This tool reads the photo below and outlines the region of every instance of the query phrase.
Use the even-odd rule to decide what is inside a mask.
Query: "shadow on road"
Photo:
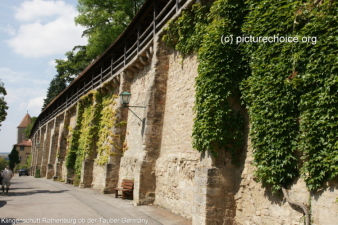
[[[14,190],[27,189],[34,189],[32,188],[20,188],[22,187],[18,188],[12,188],[11,186],[10,190]]]
[[[67,192],[68,190],[51,191],[49,191],[51,190],[35,190],[35,191],[19,192],[12,192],[11,195],[22,196],[29,195],[38,194],[45,193],[49,193],[54,194]]]
[[[7,201],[0,201],[0,208],[1,208],[7,204]]]

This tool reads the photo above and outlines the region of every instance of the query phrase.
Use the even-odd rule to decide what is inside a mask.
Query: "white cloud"
[[[12,47],[17,54],[27,57],[39,57],[48,56],[56,54],[63,54],[71,49],[76,45],[85,45],[88,41],[81,37],[84,28],[75,25],[74,18],[77,14],[77,11],[71,6],[62,1],[49,1],[35,0],[31,1],[26,1],[16,10],[16,18],[21,21],[27,21],[31,23],[21,24],[16,36],[6,42]],[[45,19],[50,16],[54,16],[47,21]]]
[[[24,112],[28,111],[32,115],[38,115],[41,113],[41,109],[43,104],[43,100],[45,97],[46,93],[46,89],[35,85],[31,85],[30,87],[10,87],[6,88],[7,92],[7,95],[5,96],[5,100],[7,103],[10,110],[12,111],[14,110],[18,112]]]
[[[27,107],[29,112],[32,112],[32,115],[38,115],[41,111],[41,109],[43,105],[43,99],[46,97],[38,97],[36,98],[30,99],[28,103],[28,106]]]
[[[9,35],[14,36],[16,33],[15,29],[10,25],[5,25],[7,26],[0,26],[0,31]]]
[[[0,68],[0,78],[5,84],[5,89],[7,85],[8,86],[11,86],[19,88],[19,87],[37,85],[41,86],[45,86],[49,84],[50,81],[46,80],[48,79],[31,79],[31,76],[27,73],[20,72],[14,71],[9,68],[5,67],[1,67],[3,68]]]
[[[21,110],[25,111],[28,110],[34,112],[34,114],[38,114],[41,112],[41,108],[43,103],[43,97],[40,96],[46,96],[46,89],[50,81],[43,79],[31,79],[31,77],[26,74],[19,72],[14,71],[8,68],[0,68],[0,76],[1,80],[5,83],[5,88],[8,94],[5,96],[5,100],[10,108],[10,109],[14,107],[17,110]]]
[[[48,63],[48,65],[54,68],[57,64],[56,65],[55,58],[54,60],[50,60]]]
[[[38,0],[35,0],[31,1],[26,1],[21,4],[20,7],[15,8],[16,13],[15,17],[17,20],[26,22],[29,21],[34,21],[41,18],[46,17],[57,16],[64,15],[62,16],[72,15],[76,13],[74,9],[71,5],[67,5],[64,1],[50,1]]]
[[[10,83],[15,84],[17,82],[21,81],[24,77],[24,73],[16,72],[6,67],[2,67],[4,68],[0,68],[0,79],[5,83],[5,87],[6,89],[6,84]]]

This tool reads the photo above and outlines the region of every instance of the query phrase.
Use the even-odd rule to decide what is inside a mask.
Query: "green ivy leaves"
[[[272,3],[268,1],[247,1],[251,8],[243,27],[244,31],[256,36],[276,33],[282,35],[317,38],[316,44],[310,43],[290,43],[245,45],[245,51],[247,55],[251,55],[250,66],[253,74],[243,83],[243,97],[246,101],[252,123],[251,135],[253,139],[255,161],[257,166],[256,175],[261,182],[267,186],[272,186],[274,191],[280,190],[278,186],[290,183],[300,173],[305,179],[309,190],[318,190],[326,181],[337,177],[337,124],[337,86],[335,81],[337,76],[337,61],[338,42],[332,37],[337,37],[337,3],[331,3],[327,1],[321,5],[309,2],[293,1],[280,1]],[[262,20],[265,16],[269,16],[269,20]],[[270,18],[272,12],[274,16]]]
[[[243,144],[243,118],[229,106],[229,99],[241,97],[249,113],[251,129],[250,134],[253,146],[257,180],[267,187],[271,187],[274,193],[280,190],[280,186],[290,184],[299,174],[303,176],[310,190],[317,190],[328,180],[338,178],[338,75],[338,3],[334,1],[322,1],[315,3],[311,1],[285,0],[272,2],[267,0],[249,0],[245,2],[228,0],[218,0],[209,5],[196,3],[190,11],[185,11],[179,19],[170,22],[164,40],[185,55],[194,51],[198,53],[199,66],[196,87],[195,117],[193,131],[193,146],[200,151],[210,150],[216,154],[222,149],[229,151],[234,159]],[[288,36],[301,38],[308,38],[308,42],[280,43],[242,43],[238,45],[222,45],[220,39],[221,35],[246,36]],[[203,19],[200,12],[204,15]]]
[[[98,155],[96,159],[95,160],[98,165],[104,165],[108,163],[108,159],[111,154],[111,146],[114,145],[113,139],[114,135],[113,129],[116,124],[117,117],[116,116],[116,110],[112,107],[116,104],[115,100],[119,97],[116,95],[107,95],[102,98],[102,109],[100,113],[100,118],[98,136],[97,149]]]
[[[111,146],[114,145],[113,138],[114,137],[113,128],[116,124],[116,111],[112,108],[118,96],[110,94],[104,94],[98,91],[94,91],[82,97],[77,106],[77,117],[76,126],[74,129],[70,129],[69,136],[69,149],[67,154],[66,163],[67,167],[70,168],[75,169],[75,173],[79,179],[80,178],[82,166],[82,162],[86,159],[91,159],[95,158],[96,163],[99,165],[103,165],[108,162],[108,158],[111,154]]]
[[[223,148],[232,155],[232,159],[236,162],[238,152],[243,148],[244,140],[243,132],[244,126],[244,120],[240,113],[233,110],[230,106],[229,101],[231,98],[235,99],[239,97],[239,91],[238,87],[240,82],[246,75],[246,64],[243,62],[241,53],[237,50],[237,46],[228,45],[224,45],[219,41],[224,32],[238,34],[240,31],[234,26],[235,22],[241,14],[232,7],[222,7],[222,1],[217,1],[211,8],[209,18],[212,22],[207,26],[203,32],[204,35],[198,34],[203,37],[198,53],[198,59],[199,63],[198,70],[198,76],[196,79],[196,87],[195,116],[193,131],[193,147],[201,151],[211,150],[216,155],[219,150]],[[222,17],[222,14],[236,14],[229,17]],[[224,9],[218,13],[219,8]]]
[[[199,64],[198,71],[198,76],[196,79],[196,91],[195,112],[196,116],[194,120],[193,135],[193,146],[201,152],[209,150],[216,155],[219,150],[223,149],[231,154],[234,162],[236,162],[238,153],[243,147],[244,143],[243,128],[244,130],[244,120],[240,113],[231,108],[229,102],[230,100],[239,99],[239,84],[246,74],[247,68],[247,64],[243,62],[241,53],[236,46],[226,45],[221,44],[220,37],[224,34],[239,34],[244,13],[243,2],[237,1],[216,1],[212,4],[199,4],[193,5],[191,11],[187,11],[183,12],[181,17],[169,24],[163,39],[164,41],[178,50],[184,55],[197,51]]]

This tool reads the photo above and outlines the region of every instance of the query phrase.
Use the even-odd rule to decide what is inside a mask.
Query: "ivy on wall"
[[[304,37],[318,37],[318,42],[314,45],[308,45],[298,50],[300,57],[298,65],[299,76],[295,83],[299,85],[297,88],[301,90],[301,96],[299,105],[300,115],[300,124],[299,147],[303,152],[302,160],[304,161],[301,171],[310,190],[315,190],[321,187],[324,182],[331,179],[337,178],[338,174],[338,72],[338,1],[325,1],[316,3],[310,2],[301,4],[297,13],[298,20],[302,26],[298,33]]]
[[[116,103],[117,95],[114,95],[110,92],[105,94],[98,91],[92,91],[80,99],[77,106],[77,116],[76,127],[73,129],[69,126],[69,139],[68,137],[69,147],[66,159],[66,166],[75,170],[76,179],[80,179],[82,164],[85,159],[94,160],[99,165],[103,165],[107,163],[110,155],[112,155],[112,147],[122,152],[122,145],[120,148],[113,140],[116,135],[113,131],[114,126],[126,126],[124,121],[117,123],[116,110],[114,106]],[[121,142],[124,141],[122,136]]]
[[[79,147],[77,153],[75,168],[76,174],[81,175],[82,163],[85,159],[90,159],[96,156],[93,154],[96,153],[98,134],[100,118],[100,113],[102,109],[101,99],[101,95],[98,91],[94,91],[82,97],[79,103],[81,108],[83,108],[83,113],[81,119],[81,125],[80,134],[78,142],[79,142]]]
[[[67,144],[68,148],[66,158],[66,167],[74,169],[77,156],[77,151],[79,147],[79,141],[81,125],[82,117],[84,109],[81,107],[79,101],[77,104],[77,116],[76,125],[74,129],[70,126],[68,127],[69,133],[68,131]]]
[[[95,160],[97,164],[102,165],[108,163],[108,159],[111,154],[111,146],[113,146],[117,149],[121,148],[115,144],[113,140],[114,140],[114,135],[113,128],[116,123],[117,118],[116,115],[116,110],[112,107],[116,104],[115,100],[119,97],[117,95],[109,96],[105,95],[107,96],[103,96],[102,101],[102,109],[100,113],[101,120],[100,121],[99,126],[100,128],[98,134],[99,139],[98,142],[98,146],[97,153],[98,151],[98,156]]]
[[[292,43],[244,43],[242,49],[249,58],[251,71],[251,75],[242,83],[241,90],[250,116],[251,124],[251,135],[254,152],[255,163],[257,168],[255,175],[258,181],[262,182],[264,186],[272,186],[273,191],[278,191],[281,185],[285,185],[291,183],[294,178],[299,176],[297,152],[298,149],[299,111],[297,106],[299,102],[299,91],[287,82],[287,79],[293,71],[293,57],[295,45]],[[242,28],[245,33],[256,37],[263,36],[272,36],[277,34],[285,36],[290,36],[294,35],[294,10],[298,7],[293,2],[283,1],[278,1],[267,4],[267,1],[253,1],[248,4],[249,10],[245,23]]]
[[[273,193],[279,191],[281,187],[291,183],[296,177],[303,176],[309,190],[318,190],[325,182],[338,177],[338,92],[338,57],[338,5],[337,1],[310,1],[288,0],[275,1],[261,0],[236,1],[230,0],[220,0],[194,5],[177,19],[169,22],[163,40],[185,55],[193,52],[197,52],[199,64],[196,85],[195,117],[193,135],[193,146],[201,152],[210,150],[216,154],[223,149],[229,151],[234,159],[243,144],[243,118],[229,106],[229,100],[240,97],[250,116],[250,134],[253,146],[256,169],[255,176],[265,187],[272,188]],[[299,41],[266,43],[256,41],[236,43],[242,37],[296,37]],[[230,37],[234,38],[234,43],[221,43],[221,36]]]
[[[218,41],[220,36],[225,32],[238,34],[240,31],[240,25],[243,20],[243,3],[236,1],[232,4],[227,4],[223,1],[217,1],[213,4],[199,4],[193,5],[191,11],[183,12],[181,17],[169,24],[163,39],[168,45],[173,46],[185,55],[198,50],[198,61],[199,59],[198,76],[196,79],[196,94],[195,109],[196,117],[194,121],[193,134],[193,146],[200,151],[210,150],[215,156],[220,148],[230,153],[234,162],[237,162],[237,156],[239,151],[243,148],[244,140],[243,132],[244,120],[241,114],[231,108],[229,102],[230,97],[235,99],[239,97],[239,82],[245,77],[247,66],[243,63],[242,56],[235,46],[225,45]]]

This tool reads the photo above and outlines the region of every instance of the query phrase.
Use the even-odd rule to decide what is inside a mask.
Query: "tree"
[[[96,57],[103,53],[124,30],[132,19],[133,19],[144,0],[108,0],[104,1],[86,0],[79,0],[77,8],[80,14],[75,19],[76,24],[81,25],[87,28],[82,35],[88,37],[88,42],[87,46],[76,46],[70,51],[66,52],[67,59],[56,59],[56,64],[57,74],[51,82],[48,91],[46,99],[44,101],[43,109],[64,89],[67,87],[67,83],[69,83],[75,79]]]
[[[87,28],[83,33],[83,35],[88,37],[87,53],[90,58],[94,59],[104,51],[123,31],[134,17],[142,4],[145,0],[108,0],[104,1],[86,0],[79,0],[77,8],[80,14],[75,18],[75,23],[83,26]]]
[[[4,170],[7,165],[8,165],[8,162],[5,158],[1,157],[0,158],[0,171]]]
[[[45,99],[44,100],[44,104],[42,109],[44,109],[53,99],[67,87],[65,78],[59,77],[61,76],[56,75],[52,80],[50,83],[50,85],[47,91],[47,95]]]
[[[1,123],[6,119],[7,113],[8,112],[6,112],[8,108],[7,103],[4,99],[4,96],[8,94],[7,93],[4,87],[4,83],[0,80],[0,125],[1,127]]]
[[[31,131],[31,129],[32,129],[37,118],[38,117],[33,117],[32,116],[31,121],[25,129],[24,129],[23,133],[24,133],[26,138],[29,139]]]
[[[19,154],[19,152],[17,151],[15,146],[13,146],[13,148],[10,154],[8,155],[9,159],[9,166],[12,170],[14,169],[16,164],[20,163]]]
[[[56,59],[56,67],[58,74],[57,76],[69,83],[75,78],[89,65],[92,60],[87,54],[87,47],[85,46],[76,46],[70,51],[66,52],[65,56],[66,55],[67,59]]]

